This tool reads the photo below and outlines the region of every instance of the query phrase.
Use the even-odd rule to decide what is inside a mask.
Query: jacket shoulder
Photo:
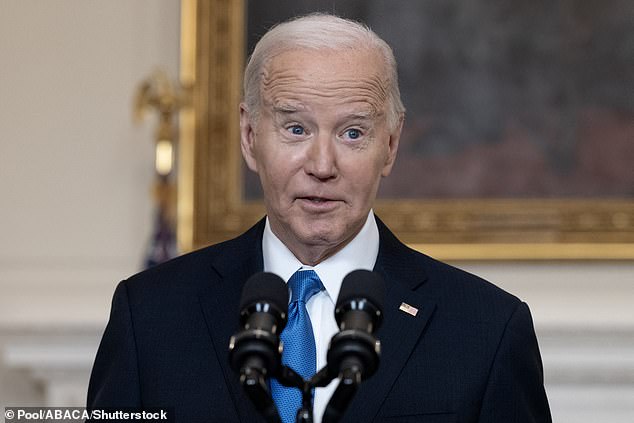
[[[384,269],[389,273],[395,275],[401,280],[418,281],[410,283],[410,287],[421,290],[435,297],[441,302],[461,307],[466,311],[473,306],[489,308],[493,306],[505,306],[514,310],[521,302],[517,297],[494,284],[480,277],[449,264],[438,260],[411,248],[400,241],[378,218],[377,220],[381,237],[380,255]]]
[[[507,305],[514,308],[521,302],[519,298],[503,289],[491,282],[464,270],[421,254],[429,276],[430,282],[439,286],[444,295],[460,298],[474,302],[488,302],[499,305]]]
[[[263,220],[246,232],[235,238],[190,252],[177,257],[166,262],[142,271],[128,278],[121,283],[126,286],[130,298],[163,295],[181,295],[188,292],[197,293],[203,285],[212,284],[218,281],[224,271],[243,266],[248,262],[250,266],[257,266],[262,261],[261,246],[261,234],[263,230]]]

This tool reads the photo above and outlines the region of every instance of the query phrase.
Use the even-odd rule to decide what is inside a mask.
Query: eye
[[[298,125],[292,125],[287,128],[288,131],[294,135],[303,135],[305,134],[305,130],[302,126]]]
[[[361,137],[362,134],[360,130],[358,129],[352,128],[345,131],[344,134],[345,135],[350,139],[355,140]]]

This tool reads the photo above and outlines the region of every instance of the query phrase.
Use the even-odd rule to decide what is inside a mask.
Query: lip
[[[297,197],[296,202],[297,200],[301,207],[309,211],[320,212],[325,212],[330,211],[337,207],[339,200],[318,196],[304,196],[300,197]]]

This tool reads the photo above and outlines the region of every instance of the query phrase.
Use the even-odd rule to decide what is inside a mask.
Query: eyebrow
[[[273,106],[273,111],[276,113],[288,114],[295,113],[305,110],[305,108],[301,105],[295,105],[286,103],[284,104],[280,104]]]
[[[376,111],[359,111],[361,112],[356,112],[345,115],[345,119],[358,120],[370,120],[374,119],[380,115],[381,114]]]
[[[341,120],[347,121],[352,120],[371,121],[381,117],[384,113],[380,111],[367,109],[369,110],[362,110],[349,113],[342,116]],[[272,109],[274,114],[288,115],[302,112],[308,110],[304,105],[301,104],[281,103],[273,106]]]
[[[277,113],[282,113],[284,114],[301,112],[307,109],[300,105],[295,106],[288,104],[282,104],[280,105],[273,106],[273,111]],[[372,110],[367,111],[362,111],[350,113],[344,116],[345,118],[354,119],[371,119],[377,117],[382,113]]]

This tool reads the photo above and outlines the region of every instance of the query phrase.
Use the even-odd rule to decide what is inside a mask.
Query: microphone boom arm
[[[281,423],[281,421],[276,406],[272,399],[268,385],[262,372],[255,368],[250,367],[245,369],[240,376],[240,381],[243,388],[248,397],[251,399],[257,410],[265,419],[269,423]]]
[[[340,382],[327,405],[322,420],[323,423],[334,423],[339,422],[357,391],[362,379],[360,370],[357,368],[345,368],[340,376]]]

